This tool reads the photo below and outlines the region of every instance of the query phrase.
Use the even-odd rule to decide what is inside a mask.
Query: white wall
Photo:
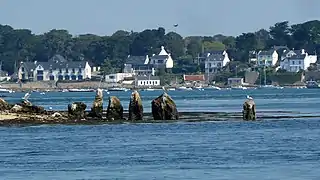
[[[114,74],[110,74],[105,76],[105,82],[112,83],[116,83],[120,81],[124,80],[124,78],[131,77],[133,77],[133,73],[118,73]]]
[[[138,80],[137,83],[138,86],[160,86],[160,80]]]

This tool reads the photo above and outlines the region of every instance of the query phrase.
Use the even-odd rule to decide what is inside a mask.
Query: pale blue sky
[[[287,20],[293,23],[298,23],[313,19],[320,19],[320,13],[317,9],[320,5],[320,0],[160,0],[75,0],[0,0],[0,24],[7,24],[17,28],[26,28],[30,29],[37,34],[42,33],[54,28],[59,29],[67,29],[70,33],[75,34],[92,33],[102,35],[110,35],[117,30],[129,30],[140,31],[147,28],[156,28],[160,26],[172,31],[173,29],[173,24],[178,23],[179,27],[175,30],[183,36],[194,35],[214,35],[220,33],[226,35],[238,35],[244,32],[254,31],[263,28],[267,28],[277,22]]]

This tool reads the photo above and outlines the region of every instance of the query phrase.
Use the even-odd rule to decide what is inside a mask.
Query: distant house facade
[[[125,80],[125,78],[131,78],[133,77],[133,73],[116,73],[114,74],[110,74],[105,76],[105,82],[110,83],[118,83]]]
[[[272,50],[264,51],[259,51],[259,53],[257,55],[257,65],[262,66],[266,66],[268,67],[275,66],[278,60],[278,54],[276,50],[274,49],[270,49]]]
[[[209,74],[210,73],[215,73],[221,70],[221,68],[227,65],[230,61],[229,56],[228,58],[228,53],[225,51],[217,51],[208,53],[207,52],[207,56],[205,62],[205,73]]]
[[[231,86],[239,86],[244,84],[244,79],[242,78],[228,78],[228,85]]]
[[[170,53],[167,53],[164,47],[165,46],[161,46],[161,50],[159,54],[158,55],[154,55],[151,57],[150,58],[150,64],[154,65],[154,67],[159,68],[163,67],[167,69],[169,69],[173,68],[173,60]]]
[[[131,56],[129,55],[124,66],[123,73],[132,73],[138,76],[147,75],[155,75],[155,68],[151,65],[149,64],[150,60],[148,55],[144,56]]]
[[[137,76],[136,79],[136,86],[146,86],[151,87],[156,86],[160,86],[160,78],[157,76]]]
[[[280,63],[280,69],[283,69],[289,72],[297,72],[301,70],[307,70],[310,65],[317,62],[317,55],[310,55],[303,49],[301,50],[291,50],[286,53],[284,53],[282,59]]]
[[[164,47],[165,46],[161,46],[161,50],[159,54],[158,55],[154,55],[150,57],[148,55],[144,56],[131,56],[129,55],[124,66],[123,73],[133,73],[138,76],[149,75],[150,75],[154,76],[157,69],[162,68],[169,69],[173,68],[174,65],[173,60],[170,53],[167,53]]]
[[[21,62],[18,71],[18,80],[41,81],[47,81],[68,80],[72,80],[77,81],[75,80],[91,79],[91,67],[88,62],[84,61],[68,61],[60,55],[55,55],[50,59],[46,62]]]

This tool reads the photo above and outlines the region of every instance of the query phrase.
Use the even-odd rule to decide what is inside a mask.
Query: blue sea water
[[[15,127],[0,127],[0,179],[65,179],[69,180],[82,179],[128,179],[132,180],[153,179],[190,179],[254,180],[258,179],[269,180],[287,179],[294,180],[315,180],[320,179],[320,118],[312,118],[308,119],[271,119],[254,122],[246,122],[238,121],[160,124],[138,124],[70,126],[60,125],[51,126]],[[283,89],[281,90],[250,90],[214,91],[170,92],[178,107],[179,111],[223,111],[236,112],[241,110],[241,106],[247,94],[254,97],[257,104],[257,111],[296,111],[302,113],[319,114],[318,106],[320,102],[320,90],[302,89]],[[49,93],[42,95],[34,93],[31,97],[31,101],[38,105],[51,106],[55,109],[66,109],[66,104],[74,100],[83,101],[91,105],[95,93]],[[152,92],[141,92],[146,111],[150,111],[150,101],[160,94],[160,90]],[[130,92],[113,92],[109,95],[117,95],[127,109]],[[5,99],[12,102],[20,100],[22,94],[12,94]]]

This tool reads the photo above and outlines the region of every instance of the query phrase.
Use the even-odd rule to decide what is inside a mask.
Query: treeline
[[[99,65],[103,64],[108,67],[116,68],[120,68],[128,55],[141,56],[155,54],[160,51],[160,46],[164,45],[171,53],[179,70],[183,71],[184,67],[192,64],[194,59],[200,54],[207,51],[227,49],[230,55],[233,60],[246,63],[248,60],[248,52],[252,50],[259,50],[268,49],[274,46],[286,46],[297,49],[304,48],[310,52],[315,52],[320,50],[320,21],[315,20],[299,24],[289,25],[288,21],[277,23],[266,30],[265,28],[255,32],[244,33],[236,37],[229,36],[225,36],[221,34],[209,37],[198,36],[186,37],[184,38],[176,32],[170,32],[166,33],[164,28],[152,29],[147,29],[141,32],[129,32],[120,30],[109,36],[100,36],[92,34],[85,34],[76,36],[72,36],[67,30],[59,30],[55,29],[40,35],[36,35],[27,29],[14,29],[7,25],[0,25],[0,61],[2,61],[2,69],[12,73],[14,70],[15,62],[24,61],[46,61],[57,52],[68,59],[74,61],[89,60]]]

